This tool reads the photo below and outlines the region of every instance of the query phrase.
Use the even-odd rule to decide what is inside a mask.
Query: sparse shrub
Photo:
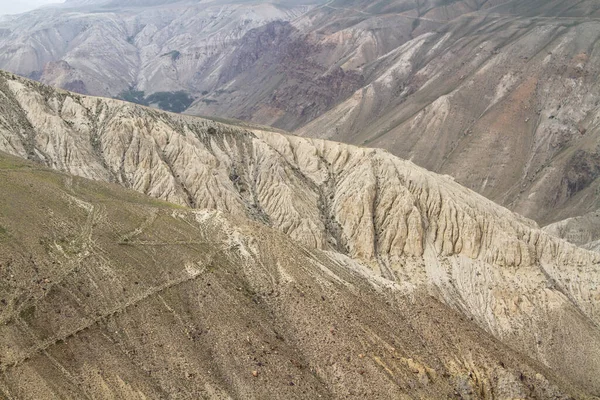
[[[157,104],[158,107],[163,110],[179,113],[184,111],[193,103],[194,99],[187,93],[183,91],[177,91],[175,92],[158,92],[151,95],[146,98],[146,102],[149,104]]]
[[[172,61],[176,61],[181,57],[181,53],[179,51],[175,50],[172,51],[162,55],[165,56],[170,56],[170,57]]]
[[[135,89],[131,88],[129,90],[121,92],[118,96],[119,99],[130,102],[147,106],[148,104],[145,98],[145,92],[143,91],[133,90]]]

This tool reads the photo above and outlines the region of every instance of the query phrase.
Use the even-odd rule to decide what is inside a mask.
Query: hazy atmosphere
[[[18,1],[4,0],[0,0],[0,15],[15,14],[25,12],[45,5],[59,3],[65,2],[60,0],[26,0]]]

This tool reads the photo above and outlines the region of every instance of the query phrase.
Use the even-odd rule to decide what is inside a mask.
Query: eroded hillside
[[[90,1],[69,1],[63,5],[0,19],[0,68],[56,86],[81,93],[124,98],[129,101],[146,102],[150,94],[184,91],[195,101],[187,113],[236,118],[293,130],[309,122],[347,98],[365,84],[364,77],[370,63],[418,35],[435,30],[457,16],[501,3],[508,0],[477,0],[442,2],[435,0],[322,1],[222,0],[159,0],[153,1],[94,0]],[[191,106],[187,101],[178,111]]]
[[[600,313],[600,255],[581,249],[541,232],[535,223],[499,206],[454,182],[452,178],[431,173],[384,151],[236,127],[202,119],[166,113],[113,100],[87,97],[60,91],[3,73],[0,82],[0,149],[79,176],[118,183],[148,195],[180,205],[225,212],[236,218],[248,218],[280,231],[307,248],[325,251],[330,257],[349,267],[368,268],[374,279],[407,294],[424,291],[473,322],[503,343],[551,368],[592,393],[599,392],[597,377],[600,372]]]
[[[163,203],[116,187],[46,170],[0,153],[0,397],[10,399],[78,399],[87,398],[160,399],[211,398],[215,399],[404,397],[417,395],[428,398],[491,393],[508,398],[530,396],[564,398],[582,393],[543,367],[515,353],[445,305],[423,293],[403,291],[391,283],[381,281],[366,268],[313,249],[302,247],[285,236],[264,226],[217,212],[194,211]]]
[[[369,82],[372,63],[416,37],[434,31],[460,15],[501,4],[507,0],[444,1],[426,0],[364,0],[342,1],[335,0],[327,2],[290,21],[272,23],[249,31],[240,40],[231,54],[219,61],[221,67],[217,90],[211,94],[212,102],[200,99],[187,112],[191,114],[228,116],[291,130],[310,122],[352,95],[355,91]]]
[[[598,209],[600,158],[598,148],[598,69],[597,50],[599,5],[592,0],[574,2],[529,0],[523,1],[495,0],[444,1],[424,0],[268,2],[211,0],[207,2],[159,0],[150,4],[133,1],[72,1],[63,6],[0,20],[0,67],[68,89],[98,95],[118,96],[133,101],[190,113],[236,118],[293,130],[302,135],[382,148],[428,169],[455,177],[458,182],[543,225]]]
[[[597,193],[600,174],[598,114],[598,35],[600,31],[597,2],[528,1],[514,1],[486,10],[461,16],[435,31],[421,35],[371,64],[365,85],[354,93],[350,98],[299,131],[303,135],[383,148],[428,169],[453,176],[462,184],[511,209],[544,224],[598,209]]]

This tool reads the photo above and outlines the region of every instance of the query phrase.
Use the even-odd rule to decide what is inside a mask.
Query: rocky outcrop
[[[434,174],[381,150],[363,148],[315,139],[306,139],[262,130],[249,130],[201,119],[166,113],[113,100],[86,97],[59,91],[3,73],[0,83],[1,96],[0,149],[79,176],[118,183],[148,195],[180,205],[223,212],[274,227],[306,247],[325,251],[341,262],[366,266],[383,280],[399,287],[404,294],[425,290],[513,348],[541,362],[593,391],[598,391],[596,376],[600,370],[600,330],[600,256],[543,233],[535,224],[455,183],[451,177]]]

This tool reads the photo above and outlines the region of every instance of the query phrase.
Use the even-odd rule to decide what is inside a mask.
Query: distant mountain
[[[598,66],[600,6],[597,1],[513,0],[152,1],[69,1],[61,6],[0,19],[0,66],[71,92],[0,71],[0,398],[233,399],[262,398],[591,399],[600,397],[600,157]],[[160,111],[155,108],[219,117],[210,119]],[[294,130],[296,137],[262,124]],[[84,94],[120,97],[129,102]]]
[[[284,2],[228,1],[161,1],[151,3],[130,1],[74,1],[61,6],[32,12],[0,21],[0,66],[19,74],[37,79],[50,84],[85,93],[115,97],[135,89],[146,93],[185,91],[195,96],[212,87],[218,79],[219,60],[234,50],[237,40],[250,30],[274,21],[287,21],[303,14],[313,6],[307,5],[288,5]]]
[[[140,1],[132,0],[74,1],[50,10],[34,12],[0,23],[0,67],[46,83],[87,94],[128,98],[128,92],[143,93],[143,99],[156,92],[169,93],[186,90],[195,100],[188,113],[238,118],[288,129],[297,128],[330,109],[365,84],[365,66],[418,35],[433,30],[459,15],[507,0],[440,2],[436,0],[354,1],[295,0],[279,1],[217,0],[213,1],[173,0]]]
[[[119,98],[172,111],[239,119],[285,129],[303,136],[327,138],[350,143],[384,148],[423,167],[454,177],[460,183],[544,225],[600,209],[600,160],[597,115],[599,94],[596,44],[600,13],[597,1],[497,0],[458,1],[414,0],[272,2],[222,1],[185,1],[141,7],[135,2],[68,3],[62,7],[5,19],[0,25],[0,67],[71,91]]]
[[[567,219],[554,223],[544,227],[544,231],[557,237],[561,238],[585,248],[595,251],[600,252],[600,210],[597,210],[580,216]]]
[[[275,22],[248,32],[239,42],[234,52],[220,63],[220,75],[214,90],[191,107],[187,113],[199,115],[222,115],[293,130],[313,120],[334,107],[369,82],[372,63],[418,36],[438,29],[457,16],[501,3],[507,0],[488,0],[443,2],[431,0],[415,1],[411,0],[343,1],[334,0],[326,3],[289,22]]]

